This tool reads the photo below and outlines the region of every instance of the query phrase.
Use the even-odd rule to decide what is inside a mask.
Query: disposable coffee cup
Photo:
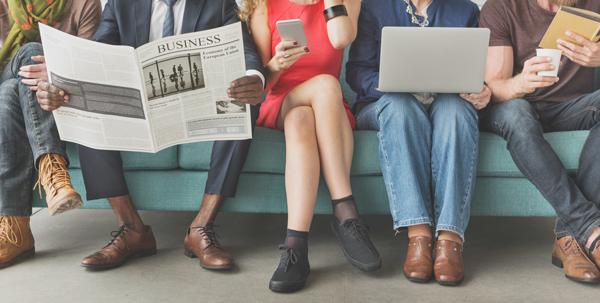
[[[557,49],[537,49],[537,57],[548,57],[552,59],[553,60],[549,63],[554,66],[554,70],[550,71],[542,71],[538,72],[538,76],[549,77],[557,77],[560,64],[561,61],[562,51]]]

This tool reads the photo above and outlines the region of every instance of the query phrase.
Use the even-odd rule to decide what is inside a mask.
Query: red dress
[[[323,0],[313,5],[298,5],[286,0],[270,0],[268,4],[268,24],[271,32],[272,54],[275,55],[275,48],[281,39],[276,28],[276,22],[280,20],[299,19],[303,20],[310,53],[304,56],[281,74],[279,79],[268,94],[260,109],[257,125],[275,129],[283,102],[288,93],[302,83],[318,75],[327,74],[339,79],[343,60],[343,50],[337,50],[332,46],[328,36],[325,19],[323,14],[324,6]],[[355,128],[355,119],[348,105],[344,99],[344,104],[351,127]]]

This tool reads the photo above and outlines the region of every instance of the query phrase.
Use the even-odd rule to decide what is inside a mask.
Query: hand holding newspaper
[[[249,105],[232,100],[227,95],[227,89],[232,81],[245,75],[246,71],[241,23],[237,23],[215,29],[170,37],[154,41],[135,49],[130,47],[109,45],[78,38],[40,23],[40,30],[50,82],[69,94],[70,100],[68,105],[53,112],[61,139],[97,149],[126,151],[155,152],[174,145],[204,141],[248,139],[252,137]]]

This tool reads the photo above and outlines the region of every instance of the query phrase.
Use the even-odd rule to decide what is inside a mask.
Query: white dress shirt
[[[152,11],[150,29],[149,40],[152,41],[162,38],[164,23],[169,7],[163,0],[153,0],[152,5]],[[173,5],[174,19],[174,34],[178,35],[182,34],[182,30],[185,8],[187,0],[179,0]],[[264,87],[266,83],[264,75],[260,72],[256,70],[247,70],[246,75],[256,75],[260,77]]]

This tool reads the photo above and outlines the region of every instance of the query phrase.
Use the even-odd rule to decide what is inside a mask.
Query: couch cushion
[[[284,137],[282,132],[263,128],[257,128],[254,140],[244,170],[251,173],[271,173],[284,174],[285,152]],[[506,149],[506,142],[498,136],[488,133],[482,133],[480,140],[480,162],[478,170],[478,176],[523,177],[514,163],[509,153]],[[381,171],[378,156],[378,139],[375,131],[356,131],[355,136],[355,152],[352,173],[355,176],[381,175]],[[554,148],[568,170],[572,172],[576,171],[580,154],[588,134],[587,130],[574,132],[548,133],[546,138]],[[200,143],[198,144],[188,144],[180,147],[180,165],[183,169],[194,170],[208,170],[210,165],[211,143]]]
[[[148,153],[144,153],[122,152],[123,165],[126,170],[138,170],[142,169],[157,170],[174,169],[178,168],[178,147],[172,147],[155,154]],[[81,168],[77,145],[69,143],[67,145],[67,153],[69,157],[71,168]]]

